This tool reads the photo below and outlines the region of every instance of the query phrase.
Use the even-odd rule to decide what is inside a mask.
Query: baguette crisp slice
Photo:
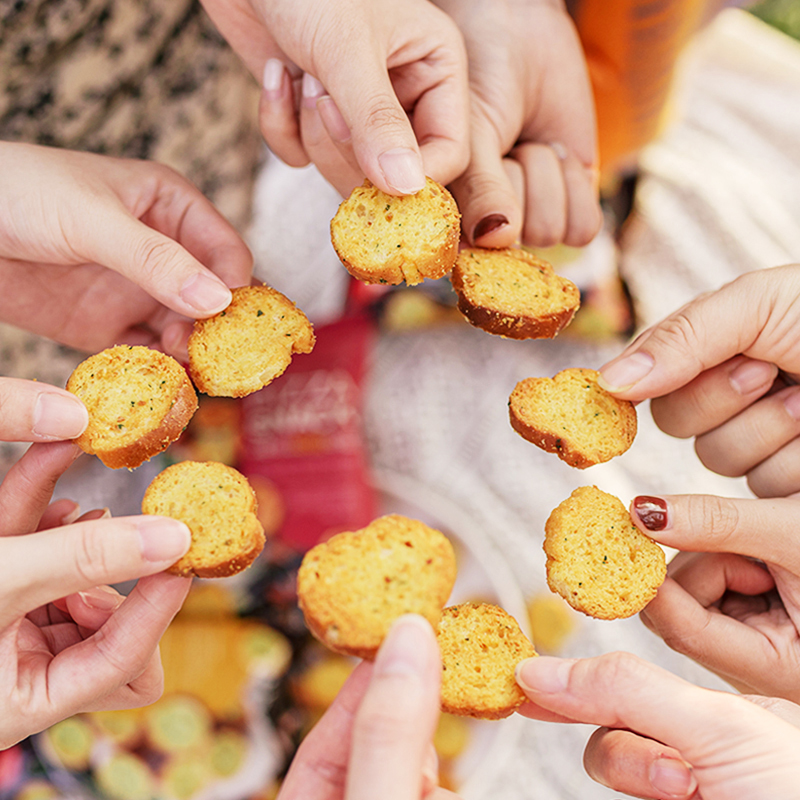
[[[242,397],[259,390],[283,373],[289,365],[293,354],[311,352],[315,343],[313,328],[306,316],[284,295],[267,285],[234,288],[232,302],[225,310],[210,318],[196,321],[188,343],[190,375],[197,389],[211,396]]]
[[[175,575],[209,578],[225,577],[238,573],[250,565],[263,549],[265,542],[263,528],[258,520],[255,494],[244,476],[232,467],[215,462],[184,461],[173,465],[159,473],[147,488],[142,503],[142,513],[171,517],[185,523],[191,531],[192,541],[189,551],[167,571]]]
[[[419,284],[425,278],[438,279],[449,273],[455,263],[460,235],[460,215],[454,199],[444,187],[428,177],[425,187],[415,195],[393,196],[380,191],[368,181],[356,188],[340,206],[331,223],[332,242],[338,256],[350,274],[366,283],[400,284],[405,281],[409,285]]]
[[[456,562],[452,545],[444,535],[421,522],[398,515],[389,515],[377,519],[364,529],[338,534],[311,549],[304,558],[298,573],[298,599],[308,627],[319,640],[334,651],[372,660],[396,617],[409,613],[421,614],[436,630],[444,606],[455,582]]]
[[[66,388],[82,400],[89,411],[89,425],[75,441],[85,452],[96,455],[108,467],[133,469],[165,449],[180,436],[197,408],[197,397],[185,370],[175,359],[147,347],[122,345],[110,348],[90,357],[78,365],[68,380]]]
[[[528,378],[517,384],[509,399],[509,416],[512,427],[524,438],[547,452],[556,453],[561,459],[575,468],[582,469],[606,461],[627,451],[633,442],[637,431],[637,417],[635,407],[631,402],[619,399],[604,390],[597,382],[598,374],[595,370],[571,368],[560,372],[553,378]]]
[[[550,264],[519,248],[498,250],[467,248],[460,252],[451,276],[451,283],[458,297],[458,308],[471,324],[490,333],[513,339],[554,338],[572,319],[580,304],[580,290],[570,281],[557,275]]]
[[[653,598],[666,576],[666,564],[663,549],[635,526],[628,511],[619,499],[592,486],[585,486],[577,489],[551,513],[545,525],[544,549],[547,556],[546,566],[548,586],[577,610],[589,616],[606,620],[629,617],[641,611]]]
[[[522,632],[516,620],[501,608],[488,603],[465,603],[444,609],[437,636],[443,661],[442,692],[442,710],[453,714],[488,719],[500,719],[508,716],[528,699],[515,681],[515,668],[521,661],[537,655],[532,644]]]

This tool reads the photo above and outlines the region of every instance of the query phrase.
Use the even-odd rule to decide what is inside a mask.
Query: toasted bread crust
[[[210,318],[196,321],[188,343],[189,361],[189,373],[196,387],[209,396],[242,397],[259,390],[281,375],[289,365],[293,354],[311,352],[315,343],[313,328],[306,316],[292,301],[276,290],[264,285],[238,287],[232,290],[233,300],[225,310]]]
[[[546,568],[548,585],[552,591],[560,595],[575,609],[589,616],[606,620],[629,617],[639,612],[652,600],[666,576],[666,563],[663,550],[634,525],[627,510],[619,499],[592,486],[585,486],[577,489],[550,514],[545,526],[544,550],[547,556]]]
[[[388,515],[375,520],[363,530],[340,533],[311,549],[304,558],[298,573],[298,600],[310,631],[331,650],[372,660],[395,618],[407,613],[422,614],[436,630],[444,605],[455,581],[456,565],[453,547],[444,535],[420,522],[398,515]]]
[[[553,378],[529,378],[518,382],[509,399],[509,423],[519,435],[544,450],[556,454],[572,467],[583,469],[606,461],[627,451],[633,442],[637,431],[637,417],[634,405],[628,401],[619,399],[602,389],[597,382],[598,373],[593,369],[570,368],[559,373]]]
[[[456,203],[445,188],[428,177],[425,187],[415,195],[398,197],[386,194],[375,187],[368,181],[356,188],[340,206],[331,222],[331,236],[334,249],[348,272],[359,280],[369,283],[399,284],[403,282],[413,286],[426,278],[438,279],[450,272],[456,259],[460,234],[460,216]]]
[[[580,305],[580,292],[572,282],[555,274],[550,264],[521,249],[492,250],[477,248],[465,248],[459,254],[451,276],[451,283],[458,297],[458,308],[471,324],[492,334],[514,339],[553,338],[570,323]]]
[[[499,719],[507,717],[528,699],[515,681],[515,667],[523,660],[537,655],[533,646],[520,629],[517,621],[501,608],[487,603],[466,603],[444,609],[437,637],[442,655],[443,667],[441,695],[442,710],[448,713],[485,719]]]
[[[68,380],[66,388],[85,401],[90,413],[90,421],[85,431],[74,441],[87,453],[96,455],[107,467],[133,469],[164,450],[179,437],[197,409],[197,396],[187,375],[178,362],[162,353],[144,347],[123,345],[107,349],[87,359],[76,368]],[[143,413],[145,407],[151,410]]]
[[[255,494],[244,476],[234,469],[220,463],[183,461],[173,465],[158,474],[146,490],[142,503],[142,513],[167,516],[185,522],[192,534],[192,544],[188,552],[166,571],[172,574],[205,578],[225,577],[238,573],[250,565],[263,549],[265,542],[263,528],[258,520]]]

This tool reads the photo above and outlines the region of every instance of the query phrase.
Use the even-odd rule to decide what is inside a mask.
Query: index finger
[[[48,442],[71,439],[80,435],[88,424],[88,412],[80,399],[63,389],[33,381],[11,378],[0,378],[0,441],[15,442]]]

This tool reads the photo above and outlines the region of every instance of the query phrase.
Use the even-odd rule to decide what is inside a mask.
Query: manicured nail
[[[387,184],[394,190],[402,194],[413,194],[425,187],[425,177],[420,156],[414,150],[403,148],[396,148],[379,155],[378,161]]]
[[[785,396],[783,402],[788,414],[796,421],[800,421],[800,389],[798,389]]]
[[[375,660],[374,674],[379,675],[419,675],[425,668],[428,660],[425,641],[434,635],[429,623],[421,617],[414,615],[405,615],[396,621],[384,641]]]
[[[325,129],[334,141],[341,143],[348,142],[351,138],[351,132],[347,124],[333,99],[328,95],[323,95],[317,102],[317,107]]]
[[[55,439],[72,439],[80,435],[86,429],[89,419],[87,409],[79,399],[70,395],[51,392],[41,392],[38,397],[34,407],[32,432],[38,436],[51,437]]]
[[[654,359],[646,353],[639,351],[601,368],[598,382],[601,387],[610,392],[621,392],[629,389],[651,372],[654,366]]]
[[[661,498],[652,496],[637,496],[633,502],[633,509],[635,514],[646,528],[651,531],[662,531],[667,529],[670,525],[667,502]]]
[[[515,677],[518,684],[525,692],[549,694],[561,692],[565,690],[568,684],[570,672],[575,662],[573,660],[542,656],[523,660],[516,666]]]
[[[766,362],[748,359],[743,361],[734,368],[729,375],[729,380],[735,391],[742,395],[746,395],[763,388],[767,388],[773,383],[778,371],[776,365]]]
[[[92,609],[109,611],[117,609],[126,598],[110,587],[103,586],[99,586],[90,590],[77,593],[86,606]]]
[[[659,758],[652,763],[649,770],[649,778],[652,786],[659,792],[677,798],[685,798],[693,795],[697,787],[696,779],[690,766],[684,762],[674,758]]]
[[[498,214],[491,214],[480,220],[475,226],[473,232],[473,241],[474,241],[510,223],[504,215]]]
[[[263,75],[263,87],[269,100],[275,100],[280,99],[285,69],[282,61],[275,58],[269,58],[265,65]]]
[[[199,272],[188,279],[180,291],[180,297],[197,311],[199,315],[208,316],[215,314],[225,309],[232,302],[232,295],[230,289],[218,279],[211,277],[204,273]]]
[[[311,109],[316,108],[317,100],[325,94],[324,86],[313,76],[308,73],[304,73],[302,80],[302,101],[304,106]]]
[[[161,517],[142,517],[137,524],[140,542],[140,549],[144,559],[151,562],[174,562],[184,555],[189,549],[191,542],[191,535],[188,527],[182,522]]]

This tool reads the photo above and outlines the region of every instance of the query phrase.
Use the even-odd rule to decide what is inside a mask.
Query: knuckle
[[[158,279],[162,280],[167,275],[179,269],[180,251],[176,244],[165,238],[154,236],[145,238],[136,246],[135,261],[138,265],[138,270],[144,278],[152,280]]]
[[[379,136],[385,134],[395,133],[400,127],[411,130],[408,118],[402,110],[389,99],[383,96],[379,96],[371,99],[366,103],[363,117],[365,129],[370,131],[371,135]]]
[[[737,531],[739,523],[739,514],[737,506],[724,498],[708,495],[692,495],[687,498],[687,516],[692,528],[702,532],[705,537],[709,537],[721,546],[725,545],[734,535]]]
[[[86,525],[81,528],[73,550],[73,562],[75,574],[84,582],[87,588],[111,582],[114,578],[111,574],[108,552],[100,529],[93,525]]]
[[[697,363],[698,359],[697,353],[702,351],[704,338],[701,331],[697,327],[691,315],[687,310],[683,310],[659,324],[658,328],[652,335],[670,350],[674,350],[687,357],[691,358],[692,362]]]

